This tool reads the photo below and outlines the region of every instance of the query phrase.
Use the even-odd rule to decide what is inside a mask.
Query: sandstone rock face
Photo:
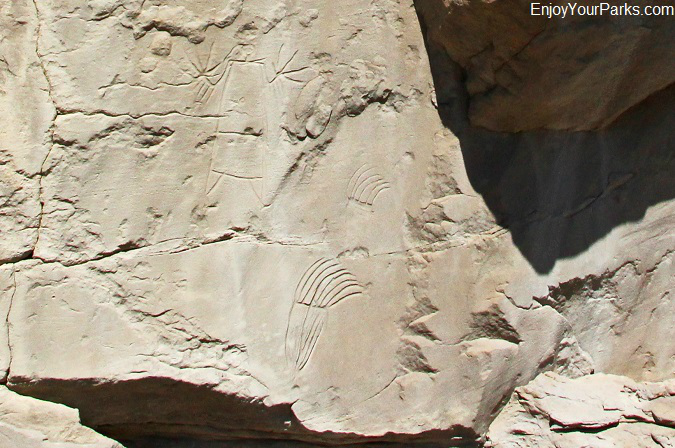
[[[0,392],[0,445],[7,448],[123,448],[120,444],[97,434],[91,429],[81,426],[77,411],[58,404],[44,402],[21,396],[1,387]]]
[[[571,380],[550,372],[542,375],[526,386],[517,389],[512,399],[492,425],[488,435],[488,447],[520,448],[531,447],[578,447],[582,446],[605,447],[666,447],[675,446],[675,385],[672,380],[661,383],[637,383],[627,378],[613,375],[597,374]]]
[[[528,125],[507,126],[508,130],[606,128],[596,132],[544,131],[504,134],[474,127],[465,110],[474,101],[448,48],[440,49],[425,1],[395,0],[296,1],[292,0],[19,0],[0,2],[0,112],[5,124],[0,130],[0,374],[8,407],[19,406],[19,415],[45,412],[85,435],[65,439],[49,424],[9,420],[8,438],[32,430],[23,446],[116,446],[78,426],[77,409],[83,425],[130,447],[316,446],[389,442],[399,446],[450,446],[498,443],[558,443],[559,428],[541,422],[566,410],[545,397],[566,393],[577,408],[590,413],[589,426],[563,421],[565,443],[595,443],[587,428],[603,425],[602,440],[671,440],[672,379],[675,366],[673,287],[675,283],[675,166],[673,129],[675,90],[668,88],[642,102],[672,74],[666,70],[617,103],[601,108],[590,127],[553,121],[534,95],[523,95],[523,111],[496,100],[485,109],[512,111]],[[483,12],[506,26],[504,2],[471,2],[461,14],[470,30],[462,44],[481,46]],[[622,72],[628,78],[664,58],[673,47],[646,52]],[[584,88],[564,94],[588,101]],[[537,425],[524,438],[513,428]],[[576,387],[597,391],[598,397],[576,392]],[[526,63],[538,65],[541,48]],[[649,33],[667,33],[658,23]]]
[[[603,15],[583,14],[603,4],[623,7],[672,6],[672,1],[660,0],[638,3],[622,3],[587,0],[565,3],[518,0],[415,0],[416,5],[425,24],[430,45],[437,46],[464,70],[466,88],[470,97],[469,116],[473,125],[497,131],[516,132],[541,129],[560,130],[590,130],[605,127],[626,111],[653,94],[657,94],[675,81],[675,49],[671,43],[675,28],[672,16],[611,14],[607,9]],[[568,6],[565,15],[549,19],[543,6]]]

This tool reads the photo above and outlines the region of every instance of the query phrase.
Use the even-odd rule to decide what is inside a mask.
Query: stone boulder
[[[644,13],[645,6],[673,7],[671,0],[660,0],[630,4],[632,14],[612,14],[612,10],[599,9],[601,4],[616,7],[625,5],[593,0],[564,3],[517,0],[414,0],[423,25],[429,46],[436,47],[460,67],[469,99],[469,117],[474,126],[502,132],[518,132],[547,129],[552,130],[584,131],[604,128],[629,109],[652,95],[656,95],[675,82],[675,48],[672,44],[675,26],[672,15],[649,16]],[[577,7],[561,15],[549,18],[540,6]],[[642,14],[638,16],[631,8],[639,8]],[[597,14],[583,14],[586,10]]]

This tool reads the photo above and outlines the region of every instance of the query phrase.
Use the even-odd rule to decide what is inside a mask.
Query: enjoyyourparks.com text
[[[675,16],[675,5],[653,5],[643,4],[639,5],[626,3],[620,4],[604,2],[596,5],[582,5],[573,2],[565,3],[546,3],[532,2],[530,5],[530,14],[533,16],[541,16],[549,18],[563,18],[575,16],[601,16],[605,15],[610,16]]]

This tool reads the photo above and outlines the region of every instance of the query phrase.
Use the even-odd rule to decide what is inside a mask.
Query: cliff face
[[[233,0],[18,0],[0,3],[0,231],[0,373],[0,439],[13,447],[119,447],[151,447],[302,446],[378,443],[406,446],[617,446],[670,446],[675,440],[673,425],[675,204],[673,18],[543,20],[527,16],[524,1],[446,2],[430,0],[253,1]]]
[[[671,15],[654,15],[654,7],[665,6],[672,8],[672,2],[665,0],[619,4],[612,10],[607,7],[618,3],[587,0],[567,3],[545,2],[531,2],[527,0],[479,0],[471,1],[447,0],[415,0],[425,26],[429,44],[442,48],[452,60],[462,68],[470,101],[468,114],[473,125],[492,130],[508,132],[532,131],[541,129],[574,131],[599,129],[607,126],[632,107],[670,86],[675,78],[675,49],[671,43],[675,25]],[[552,4],[558,8],[560,15],[550,20]]]

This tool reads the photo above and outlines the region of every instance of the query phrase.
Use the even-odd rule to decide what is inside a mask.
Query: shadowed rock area
[[[569,3],[576,7],[565,15],[549,19],[542,7],[560,4],[520,0],[470,1],[415,0],[415,4],[425,28],[428,41],[436,45],[462,68],[469,101],[468,114],[472,126],[505,132],[552,130],[582,131],[605,128],[629,109],[655,94],[660,93],[675,82],[675,68],[672,63],[675,53],[671,42],[675,27],[671,15],[646,15],[645,6],[672,6],[672,2],[659,0],[630,5],[630,14],[604,9],[604,14],[600,15],[600,5],[622,7],[629,5],[587,0]],[[638,7],[640,14],[631,11]]]
[[[501,224],[511,231],[514,242],[538,272],[550,272],[558,259],[572,257],[587,250],[592,245],[622,223],[640,221],[649,207],[675,198],[675,131],[671,125],[675,119],[675,87],[669,87],[652,95],[628,110],[603,130],[567,132],[539,130],[514,134],[491,131],[472,125],[466,115],[471,100],[464,89],[465,74],[443,51],[430,42],[431,67],[436,86],[440,114],[445,124],[460,139],[469,179]]]

